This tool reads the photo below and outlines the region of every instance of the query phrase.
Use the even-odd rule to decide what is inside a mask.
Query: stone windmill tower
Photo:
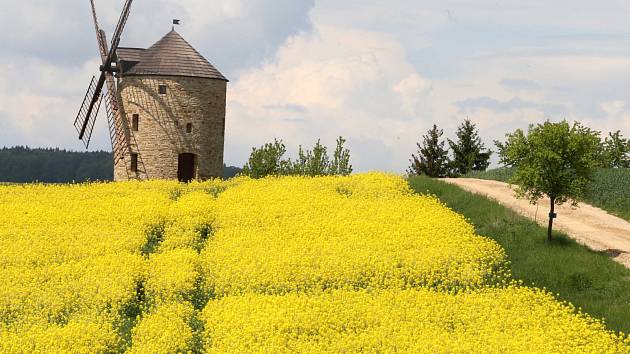
[[[88,148],[97,113],[103,99],[105,103],[114,159],[114,177],[117,181],[133,179],[176,179],[186,182],[196,179],[202,180],[222,176],[225,126],[225,111],[227,79],[173,29],[160,40],[147,49],[118,47],[120,36],[129,15],[129,10],[132,0],[127,0],[109,48],[104,33],[99,27],[92,0],[93,16],[103,63],[99,80],[93,78],[75,122],[79,137]],[[107,87],[106,93],[101,92],[106,83]]]

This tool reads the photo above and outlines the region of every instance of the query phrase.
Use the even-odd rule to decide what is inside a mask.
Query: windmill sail
[[[81,135],[82,130],[84,133],[83,137],[79,139],[82,140],[86,148],[88,148],[97,115],[103,98],[100,94],[96,97],[96,90],[97,86],[96,77],[93,77],[87,91],[83,102],[75,120],[74,125],[77,131]],[[97,99],[97,103],[92,103],[95,96]]]
[[[89,145],[96,118],[103,99],[105,99],[105,103],[112,148],[115,161],[124,157],[125,153],[129,151],[129,143],[125,134],[124,123],[119,110],[115,80],[113,74],[112,62],[129,15],[132,0],[126,0],[112,39],[111,47],[108,49],[105,33],[100,29],[93,0],[91,0],[92,11],[99,49],[102,61],[101,74],[97,82],[93,77],[74,124],[79,134],[79,139],[83,141],[87,149]],[[106,90],[103,90],[106,83]]]
[[[118,96],[115,79],[112,73],[108,72],[105,72],[106,84],[107,90],[105,96],[105,102],[106,114],[108,122],[108,127],[114,160],[117,161],[123,158],[130,148],[121,113],[119,110]],[[105,33],[103,30],[99,30],[99,47],[103,48],[102,52],[108,53]],[[107,58],[103,56],[104,64]]]

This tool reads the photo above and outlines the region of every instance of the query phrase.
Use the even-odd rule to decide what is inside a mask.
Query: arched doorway
[[[182,182],[188,182],[192,181],[195,177],[196,154],[185,153],[179,154],[178,161],[178,180]]]

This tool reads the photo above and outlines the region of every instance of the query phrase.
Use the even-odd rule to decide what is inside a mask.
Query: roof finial
[[[178,19],[173,19],[173,25],[172,29],[174,32],[174,25],[180,25],[180,20]]]

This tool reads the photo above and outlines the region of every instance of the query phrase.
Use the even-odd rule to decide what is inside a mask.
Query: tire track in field
[[[562,231],[579,243],[596,251],[603,251],[616,261],[630,269],[630,223],[620,218],[607,213],[603,210],[581,202],[576,208],[567,203],[561,206],[555,206],[558,217],[554,222],[554,229]],[[496,181],[466,178],[440,179],[447,183],[455,185],[467,191],[488,197],[526,217],[536,221],[540,225],[546,227],[548,222],[547,216],[550,202],[548,198],[541,199],[538,206],[530,204],[528,200],[516,198],[514,190],[506,183]]]

